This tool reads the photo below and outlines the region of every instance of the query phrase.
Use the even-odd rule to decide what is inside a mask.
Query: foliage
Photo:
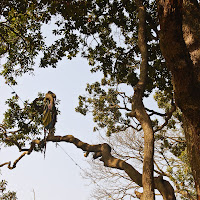
[[[90,65],[92,74],[100,70],[103,74],[102,81],[87,86],[86,90],[89,96],[79,96],[80,103],[76,110],[84,115],[91,110],[97,125],[94,130],[101,128],[107,127],[107,134],[109,135],[132,126],[134,122],[125,114],[131,110],[131,96],[126,95],[120,87],[126,85],[130,88],[134,88],[138,81],[139,73],[138,68],[140,64],[140,54],[138,44],[138,19],[135,1],[84,1],[33,1],[23,0],[18,2],[3,1],[1,10],[2,20],[1,24],[2,28],[1,39],[2,43],[5,48],[1,55],[7,58],[3,67],[2,74],[9,83],[16,84],[15,77],[24,73],[33,71],[34,58],[38,55],[40,51],[44,53],[40,63],[40,67],[45,67],[49,66],[56,67],[57,62],[66,56],[70,59],[75,56],[80,52],[83,57],[87,58]],[[145,90],[145,97],[147,97],[156,89],[159,93],[163,93],[167,96],[172,98],[172,91],[171,78],[170,74],[166,68],[165,62],[160,51],[158,36],[158,25],[154,1],[145,1],[148,25],[146,29],[148,49],[148,79]],[[58,16],[53,21],[56,27],[52,32],[58,39],[50,46],[45,45],[41,30],[42,25],[51,21],[53,16]]]
[[[19,101],[19,97],[16,95],[6,101],[7,106],[8,104],[8,109],[4,114],[4,118],[3,122],[0,127],[0,133],[1,143],[6,145],[7,146],[17,145],[20,151],[23,147],[25,147],[28,142],[31,143],[33,139],[35,139],[42,140],[44,136],[43,135],[43,126],[42,121],[44,102],[43,104],[44,94],[39,93],[38,96],[33,102],[29,103],[29,101],[25,101],[23,107],[20,106]],[[33,150],[37,151],[41,150],[41,147],[38,147]],[[57,106],[59,104],[59,100],[55,102]],[[58,109],[56,107],[58,115],[60,113]]]
[[[16,84],[15,76],[20,76],[27,72],[31,73],[33,71],[34,59],[42,48],[44,44],[43,39],[41,32],[41,22],[42,18],[41,13],[39,13],[34,2],[28,1],[1,1],[0,6],[1,7],[0,14],[0,45],[0,57],[4,59],[3,65],[3,69],[0,74],[3,75],[8,83]]]
[[[17,192],[6,191],[7,182],[4,180],[3,179],[0,183],[0,199],[3,200],[17,200],[16,193]]]

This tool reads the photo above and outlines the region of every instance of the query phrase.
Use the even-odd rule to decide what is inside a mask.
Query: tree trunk
[[[197,193],[197,199],[200,200],[200,77],[200,49],[199,34],[199,15],[200,11],[196,0],[187,1],[175,0],[157,0],[159,20],[161,30],[160,31],[160,44],[162,53],[166,60],[167,66],[171,73],[175,99],[176,103],[183,113],[183,123],[187,144],[188,156],[190,160],[193,176],[195,180]]]
[[[192,170],[193,175],[195,182],[197,193],[197,199],[200,200],[200,119],[199,112],[197,116],[195,113],[191,113],[191,117],[188,116],[190,115],[184,115],[184,127],[185,135],[187,142],[187,147],[188,155],[190,162],[190,163]]]
[[[144,5],[143,4],[143,0],[136,0],[137,10],[138,8],[138,17],[139,21],[138,26],[138,44],[140,51],[141,55],[140,72],[140,77],[138,82],[135,88],[134,89],[134,95],[132,101],[132,117],[135,117],[140,123],[144,132],[144,153],[143,170],[142,181],[143,189],[143,193],[140,198],[142,200],[153,200],[155,199],[154,186],[154,179],[153,175],[154,169],[153,159],[154,155],[154,134],[153,129],[150,118],[146,112],[143,103],[143,98],[146,81],[147,77],[148,65],[148,52],[147,48],[146,29],[146,10]]]

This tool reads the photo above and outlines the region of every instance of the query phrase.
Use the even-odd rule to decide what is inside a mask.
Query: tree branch
[[[7,162],[4,163],[0,165],[0,167],[3,167],[4,165],[8,165],[9,170],[10,169],[14,169],[19,161],[27,154],[28,154],[28,151],[27,151],[23,153],[22,152],[21,156],[14,161],[12,167],[11,165],[11,161]]]
[[[175,112],[176,108],[175,104],[173,104],[169,112],[164,115],[168,116],[165,118],[165,122],[159,127],[155,130],[154,129],[154,133],[161,130],[167,125],[169,120],[171,119],[173,112]]]
[[[147,49],[146,28],[146,12],[145,7],[142,0],[137,0],[135,1],[138,11],[138,20],[139,18],[138,27],[138,46],[141,54],[140,73],[140,77],[138,82],[135,88],[134,89],[134,95],[132,99],[132,109],[131,113],[127,114],[131,117],[134,117],[139,121],[144,132],[144,151],[143,174],[142,179],[143,187],[143,194],[141,198],[144,200],[146,199],[153,200],[155,199],[154,188],[153,172],[154,172],[153,158],[154,154],[154,135],[151,120],[144,107],[143,100],[144,93],[146,85],[147,74],[148,70],[148,53]]]
[[[44,140],[40,141],[41,140],[33,140],[31,143],[30,148],[26,149],[21,149],[21,148],[20,146],[19,151],[24,151],[19,158],[18,158],[14,161],[12,167],[11,165],[11,161],[7,162],[4,163],[0,165],[0,167],[3,167],[4,165],[8,165],[9,170],[10,169],[14,169],[19,161],[27,154],[28,155],[30,155],[34,149],[34,148],[36,144],[42,146],[40,147],[44,147]],[[16,146],[18,146],[17,143]]]
[[[163,117],[167,115],[164,113],[165,114],[157,112],[153,110],[146,108],[145,109],[152,114],[148,115],[151,116],[155,114],[155,115],[162,116]]]
[[[71,135],[67,135],[65,136],[49,136],[47,137],[47,141],[58,142],[66,142],[73,143],[76,147],[81,149],[86,152],[86,156],[88,156],[92,151],[94,154],[94,159],[100,158],[100,159],[104,164],[104,166],[114,168],[121,170],[124,170],[128,175],[135,183],[141,187],[143,186],[142,181],[142,174],[141,174],[132,166],[126,162],[120,159],[116,158],[111,155],[111,148],[107,143],[95,145],[90,145],[81,141],[73,136]],[[166,181],[158,177],[157,176],[154,180],[155,185],[155,189],[158,189],[162,196],[163,196],[164,200],[173,200],[177,199],[175,197],[173,188],[168,181]]]
[[[94,159],[100,158],[100,159],[104,164],[104,166],[114,168],[121,170],[124,170],[128,175],[135,183],[141,187],[143,187],[142,180],[142,174],[141,174],[132,166],[128,163],[120,159],[116,158],[111,155],[111,147],[106,143],[94,145],[91,145],[87,143],[85,143],[71,135],[59,136],[51,136],[49,135],[46,140],[48,142],[52,141],[53,142],[66,142],[74,144],[76,147],[81,149],[85,152],[86,152],[85,156],[87,157],[90,153],[94,153],[93,156]],[[159,177],[155,177],[157,178],[154,178],[155,188],[159,190],[164,199],[165,200],[175,200],[174,192],[173,188],[170,184],[170,183],[162,179],[162,182]],[[34,148],[36,144],[39,145],[44,145],[44,141],[34,140],[33,140],[29,149],[25,149],[28,151],[26,151],[18,158],[14,161],[13,166],[11,166],[11,162],[7,162],[0,165],[0,167],[2,167],[7,164],[9,169],[14,169],[19,161],[26,155],[30,155]],[[162,189],[166,187],[168,187],[168,191],[166,191]]]

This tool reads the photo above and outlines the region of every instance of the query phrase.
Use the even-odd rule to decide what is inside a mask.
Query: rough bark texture
[[[140,74],[140,78],[134,90],[134,95],[132,101],[132,110],[130,114],[131,117],[134,117],[139,121],[144,132],[144,152],[143,171],[142,180],[143,190],[143,194],[141,194],[139,198],[143,200],[153,200],[155,199],[154,186],[154,180],[153,176],[154,168],[153,160],[154,152],[154,134],[153,129],[150,118],[147,113],[143,104],[143,98],[148,68],[147,70],[148,64],[147,47],[146,32],[145,27],[146,29],[146,11],[142,0],[136,0],[136,3],[138,11],[138,17],[139,21],[138,30],[138,44],[140,51],[141,55]]]
[[[200,100],[200,42],[199,32],[200,28],[199,24],[200,20],[200,12],[198,2],[194,0],[189,1],[173,0],[159,0],[157,1],[160,26],[160,40],[161,50],[166,60],[168,68],[171,71],[176,103],[183,113],[183,122],[185,134],[187,142],[188,155],[189,157],[192,170],[196,185],[198,199],[200,199],[200,128],[200,108],[199,104]]]

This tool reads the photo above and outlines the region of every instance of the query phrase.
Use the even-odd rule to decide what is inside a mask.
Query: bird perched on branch
[[[48,131],[49,129],[49,135],[53,135],[54,134],[54,130],[55,124],[57,120],[57,111],[55,105],[56,96],[53,92],[49,91],[48,90],[48,94],[47,92],[44,99],[44,105],[43,118],[43,122],[45,133],[47,129]]]
[[[53,92],[49,91],[48,90],[48,94],[47,92],[43,101],[44,103],[43,119],[42,119],[44,127],[44,157],[45,159],[46,145],[46,131],[49,130],[48,135],[49,135],[53,136],[54,134],[55,128],[55,124],[57,120],[57,111],[55,105],[56,96]]]

